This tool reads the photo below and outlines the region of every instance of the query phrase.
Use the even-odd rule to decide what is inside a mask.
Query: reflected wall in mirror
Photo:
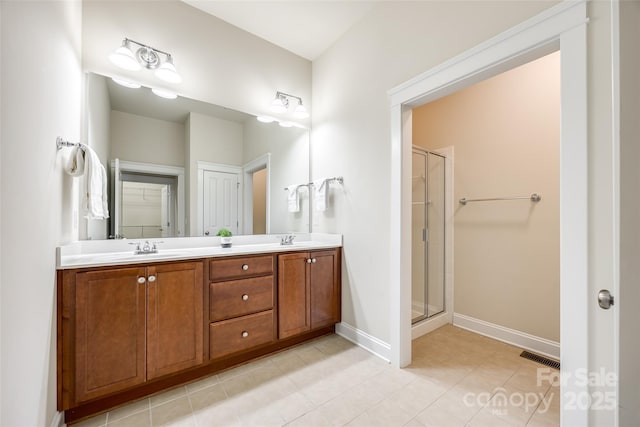
[[[265,234],[309,232],[309,212],[308,193],[300,191],[300,212],[289,212],[285,187],[309,182],[309,136],[307,130],[295,127],[283,128],[276,123],[260,123],[254,116],[219,106],[181,97],[172,100],[158,97],[145,87],[133,89],[120,86],[107,77],[87,72],[87,93],[86,112],[88,145],[94,149],[110,173],[110,221],[88,221],[86,239],[175,237],[213,235],[221,228],[228,228],[235,234]]]

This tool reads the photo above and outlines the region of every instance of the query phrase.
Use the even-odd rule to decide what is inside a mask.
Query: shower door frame
[[[412,155],[419,151],[425,157],[425,194],[424,211],[426,236],[424,242],[425,246],[424,267],[425,302],[424,300],[425,311],[423,315],[411,319],[412,323],[412,328],[418,327],[421,323],[431,320],[438,316],[445,316],[449,313],[448,306],[448,299],[449,284],[446,279],[447,269],[448,245],[447,245],[449,226],[446,215],[448,202],[447,185],[448,174],[447,157],[443,154],[438,153],[417,145],[412,145]],[[437,156],[441,158],[443,162],[443,194],[444,198],[443,202],[442,211],[443,242],[442,247],[443,260],[442,271],[442,291],[443,295],[442,304],[442,310],[431,315],[429,313],[429,264],[430,252],[429,243],[430,239],[428,206],[429,204],[429,155]],[[412,338],[416,337],[416,333],[412,333]],[[412,278],[412,287],[413,285],[413,276]]]

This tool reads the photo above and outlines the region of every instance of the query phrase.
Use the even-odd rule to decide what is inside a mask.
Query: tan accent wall
[[[266,234],[266,168],[253,173],[253,234]]]
[[[559,342],[559,153],[560,127],[560,53],[554,53],[416,109],[413,113],[413,143],[432,150],[449,146],[454,146],[454,312]],[[542,194],[542,200],[536,204],[526,200],[469,203],[465,207],[457,202],[460,198],[477,198],[528,195],[535,192]]]

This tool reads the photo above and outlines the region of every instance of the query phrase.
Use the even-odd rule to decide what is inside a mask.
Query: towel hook
[[[56,139],[56,146],[57,150],[59,150],[66,147],[80,147],[83,145],[80,143],[75,143],[64,140],[63,138],[58,136]]]

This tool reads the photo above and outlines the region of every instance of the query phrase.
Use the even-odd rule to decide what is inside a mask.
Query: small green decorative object
[[[232,232],[228,230],[223,228],[218,231],[217,236],[221,237],[220,238],[221,246],[223,248],[230,248],[232,245]]]

